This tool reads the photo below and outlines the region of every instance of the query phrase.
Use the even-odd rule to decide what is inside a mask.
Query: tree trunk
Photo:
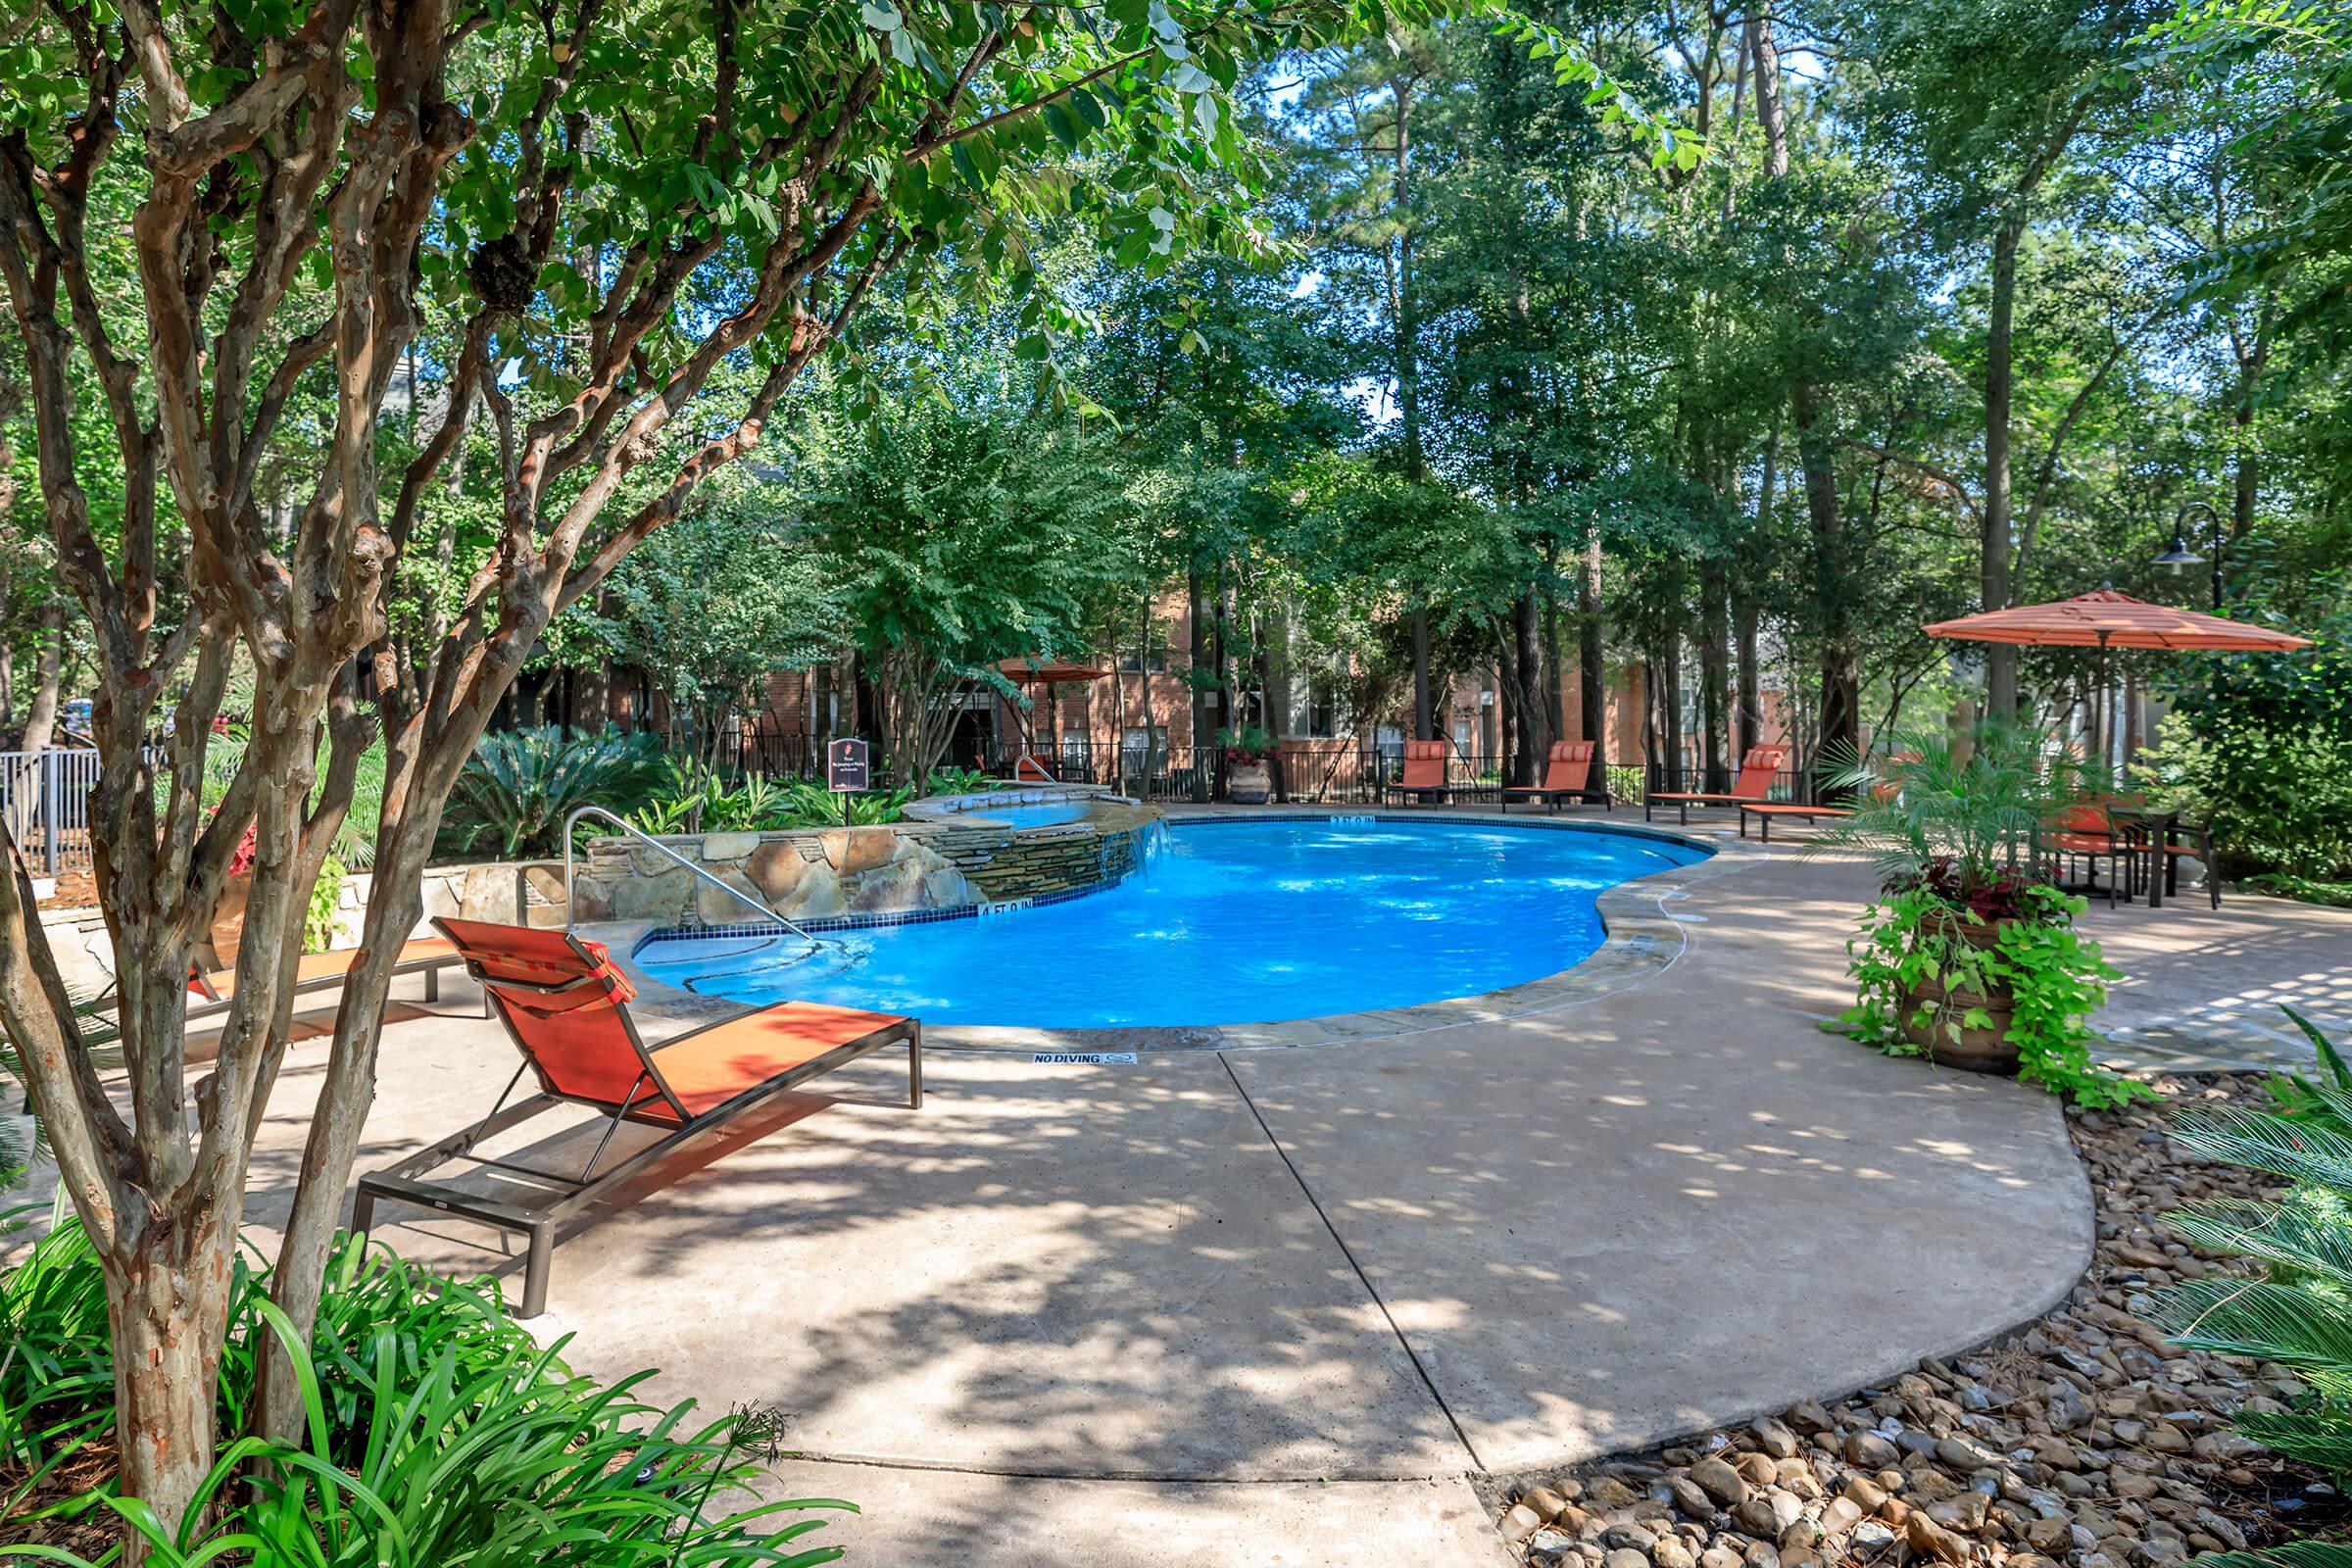
[[[1192,744],[1194,749],[1193,800],[1203,805],[1210,799],[1212,727],[1209,721],[1212,670],[1210,631],[1206,621],[1204,583],[1199,570],[1188,573],[1187,583],[1190,638],[1188,682],[1191,704]]]
[[[1544,662],[1540,602],[1537,591],[1532,584],[1522,591],[1514,616],[1514,651],[1519,680],[1514,704],[1522,739],[1518,783],[1531,786],[1541,783],[1546,765],[1552,737]]]
[[[1760,606],[1754,584],[1759,565],[1752,557],[1742,561],[1732,587],[1731,608],[1737,651],[1738,677],[1736,756],[1761,743],[1763,726],[1759,638]],[[1777,498],[1780,434],[1777,420],[1763,452],[1756,516],[1757,544],[1768,550]]]
[[[1673,778],[1686,781],[1690,777],[1689,757],[1683,721],[1683,639],[1678,631],[1670,627],[1664,637],[1658,662],[1659,695],[1664,759]],[[1684,783],[1676,783],[1677,788],[1689,787]]]
[[[1565,739],[1570,731],[1566,703],[1566,681],[1557,586],[1557,543],[1547,542],[1544,549],[1544,573],[1542,598],[1545,714],[1555,738]]]
[[[1850,545],[1844,526],[1826,417],[1811,387],[1801,384],[1792,390],[1791,403],[1814,546],[1818,631],[1821,638],[1820,694],[1815,752],[1856,747],[1859,733],[1859,664]]]
[[[1152,682],[1151,660],[1153,627],[1152,596],[1148,590],[1143,598],[1140,620],[1141,636],[1139,659],[1140,703],[1144,737],[1142,774],[1145,783],[1144,794],[1148,797],[1150,779],[1153,776],[1157,745],[1154,734],[1154,711]]]
[[[67,605],[61,600],[52,599],[39,607],[34,615],[40,638],[40,649],[37,657],[34,693],[27,709],[24,727],[18,749],[35,754],[53,744],[61,697],[65,638],[63,632]]]
[[[2244,540],[2253,531],[2258,498],[2259,468],[2253,434],[2257,401],[2269,352],[2271,299],[2267,290],[2259,304],[2256,329],[2250,351],[2237,353],[2239,376],[2232,420],[2235,428],[2235,455],[2230,535],[2232,542]]]
[[[1730,659],[1726,571],[1721,562],[1707,561],[1700,566],[1700,637],[1702,750],[1707,790],[1720,793],[1729,788],[1726,760],[1726,730]]]
[[[165,1521],[182,1518],[215,1461],[219,1369],[225,1334],[233,1248],[218,1222],[185,1237],[168,1224],[149,1223],[130,1239],[127,1258],[105,1260],[116,1367],[117,1440],[123,1494],[145,1500]],[[192,1245],[184,1256],[175,1243],[184,1240]],[[125,1543],[139,1538],[125,1526]]]
[[[1984,492],[1981,522],[1981,583],[1983,610],[1990,612],[2008,608],[2011,593],[2010,574],[2012,493],[2010,466],[2014,316],[2018,252],[2025,225],[2021,216],[2007,216],[1995,235],[1992,258],[1984,380]],[[2013,721],[2017,711],[2017,654],[2013,646],[1994,643],[1985,646],[1987,717],[1999,722]]]
[[[1594,743],[1591,767],[1593,778],[1605,777],[1608,756],[1605,651],[1601,608],[1602,548],[1598,524],[1595,520],[1588,530],[1580,593],[1579,637],[1579,686],[1583,716],[1583,738]]]
[[[1428,612],[1425,606],[1415,606],[1412,615],[1412,674],[1415,740],[1427,741],[1434,738],[1430,662]]]

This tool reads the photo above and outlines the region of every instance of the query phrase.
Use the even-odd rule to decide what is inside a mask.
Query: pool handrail
[[[595,815],[672,860],[699,878],[756,912],[761,922],[781,926],[806,942],[812,952],[830,945],[723,880],[670,847],[607,808],[591,805],[579,807],[567,815],[564,827],[565,922],[567,931],[575,922],[573,916],[573,886],[574,829],[582,818]]]

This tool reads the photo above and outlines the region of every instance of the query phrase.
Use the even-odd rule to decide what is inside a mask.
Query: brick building
[[[1231,720],[1221,712],[1225,694],[1210,690],[1198,735],[1189,670],[1192,632],[1185,594],[1172,589],[1155,606],[1149,648],[1141,636],[1120,651],[1071,657],[1106,671],[1098,679],[1031,689],[1028,710],[989,689],[970,690],[945,760],[952,765],[1003,768],[1024,747],[1100,780],[1140,774],[1149,737],[1153,773],[1186,766]],[[1300,647],[1285,649],[1277,627],[1276,646],[1264,661],[1262,685],[1238,694],[1241,724],[1262,724],[1280,740],[1288,773],[1301,788],[1339,775],[1373,751],[1394,752],[1411,732],[1410,692],[1396,695],[1380,714],[1349,711],[1348,671],[1336,665],[1317,668],[1317,655]],[[757,712],[744,715],[744,748],[776,767],[797,766],[835,735],[858,732],[874,699],[860,695],[855,659],[770,675]],[[1460,673],[1435,693],[1434,726],[1467,757],[1492,760],[1501,748],[1497,672]],[[1615,765],[1641,761],[1645,757],[1643,669],[1637,663],[1612,670],[1605,754]],[[610,716],[623,721],[631,711],[655,717],[650,692],[622,675],[608,681]],[[1727,755],[1734,760],[1744,744],[1787,739],[1786,706],[1779,691],[1766,690],[1762,733],[1751,740],[1735,736]],[[1696,770],[1700,758],[1697,694],[1693,680],[1685,689],[1685,770]],[[1565,677],[1562,736],[1583,734],[1580,684],[1572,663]]]

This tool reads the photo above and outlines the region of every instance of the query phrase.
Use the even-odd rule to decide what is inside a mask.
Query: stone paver
[[[1511,1562],[1472,1488],[1459,1477],[1403,1482],[1220,1484],[1056,1480],[829,1464],[785,1463],[761,1492],[773,1498],[830,1496],[857,1501],[859,1514],[836,1517],[801,1545],[840,1544],[851,1562],[908,1568],[1507,1568]]]
[[[2029,1318],[2066,1291],[2088,1250],[2090,1204],[2051,1101],[2020,1086],[1883,1059],[1818,1028],[1846,1002],[1842,948],[1868,873],[1779,846],[1736,851],[1647,905],[1681,942],[1662,974],[1579,1004],[1378,1039],[1275,1049],[1149,1053],[1134,1066],[1042,1066],[1010,1053],[937,1053],[925,1111],[904,1109],[902,1065],[877,1056],[747,1122],[636,1199],[575,1226],[558,1250],[548,1333],[577,1333],[566,1354],[599,1373],[662,1367],[651,1393],[721,1409],[750,1399],[792,1412],[791,1443],[822,1463],[789,1468],[777,1494],[848,1494],[870,1510],[837,1534],[883,1561],[1004,1564],[1478,1562],[1494,1544],[1461,1478],[1624,1448],[1849,1388]],[[2237,898],[2217,917],[2185,904],[2092,917],[2133,983],[2117,988],[2116,1015],[2131,1028],[2267,1007],[2276,982],[2324,1004],[2349,956],[2342,925]],[[512,1070],[512,1053],[462,980],[430,1010],[407,1003],[389,1031],[364,1169],[477,1115]],[[256,1222],[278,1218],[322,1044],[293,1050],[257,1157]],[[383,1239],[436,1264],[520,1275],[500,1238],[424,1215],[386,1213]]]
[[[2126,978],[2114,984],[2101,1024],[2111,1043],[2107,1058],[2129,1068],[2197,1072],[2309,1066],[2317,1054],[2278,1008],[2291,1004],[2341,1041],[2352,1039],[2352,909],[2323,907],[2256,894],[2228,893],[2221,910],[2211,910],[2201,890],[2185,890],[2159,909],[2094,902],[2084,923]]]
[[[1415,1350],[1484,1468],[1505,1471],[1641,1446],[1775,1408],[1837,1385],[1856,1386],[1981,1340],[2044,1310],[2069,1287],[2090,1249],[2089,1199],[2053,1100],[2028,1087],[1882,1057],[1817,1029],[1813,1019],[1841,1005],[1842,946],[1812,913],[1860,881],[1848,868],[1772,860],[1666,905],[1693,919],[1691,948],[1664,981],[1512,1024],[1303,1054],[1234,1054],[1233,1069]]]

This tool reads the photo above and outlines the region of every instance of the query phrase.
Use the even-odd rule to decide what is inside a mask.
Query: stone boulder
[[[750,880],[771,906],[781,909],[794,899],[812,864],[794,842],[779,840],[761,844],[750,855],[745,869]]]
[[[901,836],[886,827],[852,827],[824,830],[819,837],[827,861],[840,876],[855,875],[891,862],[897,854]]]

